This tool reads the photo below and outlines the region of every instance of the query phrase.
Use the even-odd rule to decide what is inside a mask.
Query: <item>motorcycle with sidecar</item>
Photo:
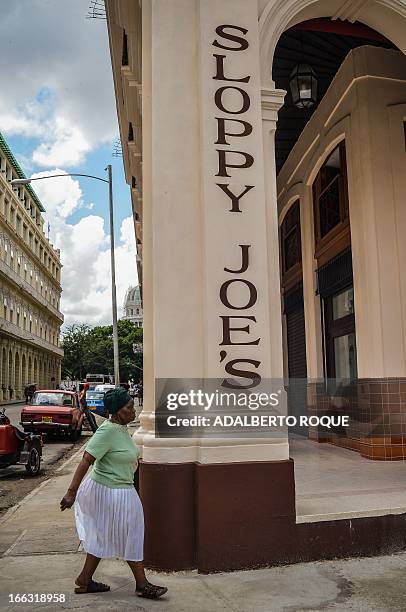
[[[5,406],[0,409],[0,469],[6,468],[12,465],[25,465],[26,470],[29,475],[35,476],[40,472],[41,466],[42,448],[43,444],[41,435],[23,432],[16,427],[12,425],[5,413]]]

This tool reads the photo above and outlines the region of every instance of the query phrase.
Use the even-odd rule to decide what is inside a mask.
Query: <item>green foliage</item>
[[[63,336],[64,358],[62,364],[62,377],[77,380],[83,380],[87,373],[114,374],[112,326],[99,326],[92,328],[84,324],[75,324],[66,327]],[[142,329],[136,326],[133,322],[125,320],[119,320],[118,326],[120,365],[120,378],[123,383],[132,378],[137,383],[142,377],[142,353],[134,354],[133,344],[142,344],[143,334]]]

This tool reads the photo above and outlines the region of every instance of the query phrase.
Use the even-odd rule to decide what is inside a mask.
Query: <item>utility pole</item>
[[[19,178],[11,180],[11,185],[16,187],[18,186],[30,184],[34,181],[69,176],[81,177],[85,177],[100,181],[108,184],[109,190],[109,205],[110,227],[111,261],[112,298],[113,332],[114,373],[116,386],[120,385],[119,360],[118,331],[117,318],[117,302],[116,293],[115,272],[114,231],[113,204],[112,167],[108,165],[105,169],[108,173],[108,180],[97,176],[81,173],[64,173],[45,176],[32,178]]]
[[[116,292],[115,269],[115,250],[114,227],[113,202],[112,165],[108,165],[106,169],[108,173],[109,193],[109,206],[110,228],[110,242],[111,264],[112,303],[113,327],[113,343],[114,367],[115,385],[119,387],[120,381],[119,358],[118,329],[117,316],[117,299]]]

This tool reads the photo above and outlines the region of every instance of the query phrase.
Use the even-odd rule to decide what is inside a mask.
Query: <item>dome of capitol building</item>
[[[143,314],[141,297],[140,290],[140,286],[132,286],[128,288],[125,298],[123,310],[124,312],[123,320],[128,320],[132,321],[139,327],[143,327]]]

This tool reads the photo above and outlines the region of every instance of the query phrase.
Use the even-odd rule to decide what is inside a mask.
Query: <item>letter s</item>
[[[228,379],[224,379],[221,386],[232,389],[238,388],[243,389],[248,389],[253,388],[259,385],[262,379],[260,375],[256,372],[252,372],[234,367],[237,363],[246,364],[244,363],[251,364],[256,368],[258,368],[261,362],[256,360],[246,359],[235,359],[228,362],[225,366],[225,370],[229,375],[247,379],[251,381],[249,384],[245,385],[236,384],[232,384]]]
[[[249,46],[248,41],[244,38],[240,36],[234,35],[226,32],[225,30],[228,29],[236,30],[241,33],[245,35],[249,32],[247,29],[241,27],[230,25],[221,25],[216,28],[216,33],[221,37],[227,40],[237,43],[238,47],[232,46],[227,46],[214,39],[213,45],[219,48],[232,51],[241,51],[246,50]]]

